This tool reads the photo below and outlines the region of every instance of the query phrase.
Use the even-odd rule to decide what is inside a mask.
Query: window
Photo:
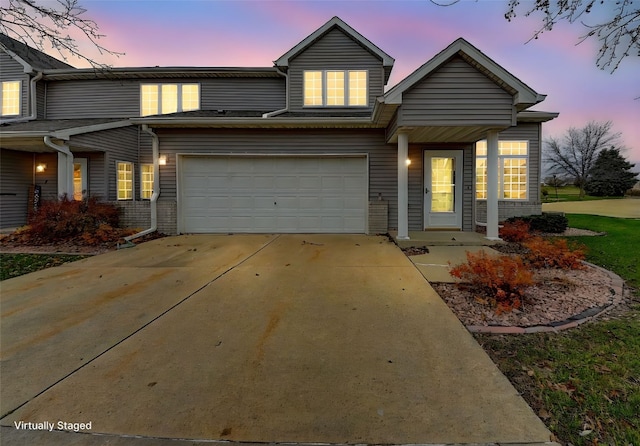
[[[498,154],[499,167],[498,169],[499,177],[498,181],[499,187],[499,199],[508,200],[527,200],[528,176],[528,141],[499,141]],[[486,141],[480,141],[476,143],[476,199],[487,199],[487,148]]]
[[[133,200],[133,163],[129,162],[123,162],[117,161],[117,200]]]
[[[152,195],[153,189],[154,175],[153,164],[141,164],[141,199],[150,199]]]
[[[1,116],[15,116],[20,115],[21,81],[6,81],[2,82],[1,103],[2,101]]]
[[[141,116],[146,116],[182,112],[200,109],[200,88],[199,84],[141,84]]]
[[[330,107],[341,106],[368,106],[367,71],[357,71],[329,70],[327,71],[305,71],[303,76],[304,90],[304,106],[326,106]]]

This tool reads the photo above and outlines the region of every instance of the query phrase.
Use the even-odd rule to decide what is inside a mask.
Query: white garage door
[[[181,226],[180,231],[184,233],[217,233],[221,232],[288,233],[325,232],[332,233],[361,233],[366,231],[367,201],[367,162],[364,156],[342,157],[321,156],[315,157],[276,156],[188,156],[181,156],[179,206]]]

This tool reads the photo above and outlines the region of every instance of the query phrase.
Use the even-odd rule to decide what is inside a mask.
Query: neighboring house
[[[499,218],[540,213],[541,125],[558,114],[526,110],[545,99],[465,40],[460,38],[385,93],[394,60],[336,16],[275,61],[273,67],[247,68],[174,67],[93,69],[76,69],[2,35],[0,39],[2,98],[0,145],[1,227],[15,227],[25,224],[35,185],[43,198],[98,196],[121,206],[126,224],[142,228],[156,225],[163,233],[296,232],[375,233],[396,229],[400,238],[407,238],[410,230],[443,229],[473,231],[477,224],[488,224],[488,237],[497,237]]]

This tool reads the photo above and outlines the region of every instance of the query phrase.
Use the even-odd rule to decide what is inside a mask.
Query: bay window
[[[498,198],[502,200],[526,200],[528,196],[528,141],[499,141],[498,152],[498,172],[499,176],[498,181],[499,191]],[[487,145],[485,140],[476,143],[476,199],[487,199]]]

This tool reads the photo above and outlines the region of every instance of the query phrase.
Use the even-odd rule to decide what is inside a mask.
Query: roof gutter
[[[43,76],[43,72],[39,71],[35,76],[31,78],[30,83],[30,112],[29,116],[11,119],[3,120],[0,122],[3,124],[25,122],[31,121],[37,119],[37,105],[36,88],[36,84]]]
[[[157,230],[157,201],[160,195],[159,161],[159,140],[157,134],[146,125],[142,125],[142,131],[150,135],[152,139],[153,169],[154,174],[153,179],[153,191],[150,200],[150,208],[151,226],[147,229],[132,235],[124,238],[126,243],[122,245],[118,245],[118,249],[132,247],[136,245],[130,241],[154,232]]]
[[[285,88],[286,88],[285,107],[284,109],[277,110],[263,114],[261,118],[268,118],[276,116],[286,112],[289,110],[289,79],[287,74],[280,70],[280,68],[276,66],[274,67],[278,73],[285,77],[285,83],[286,81]]]

